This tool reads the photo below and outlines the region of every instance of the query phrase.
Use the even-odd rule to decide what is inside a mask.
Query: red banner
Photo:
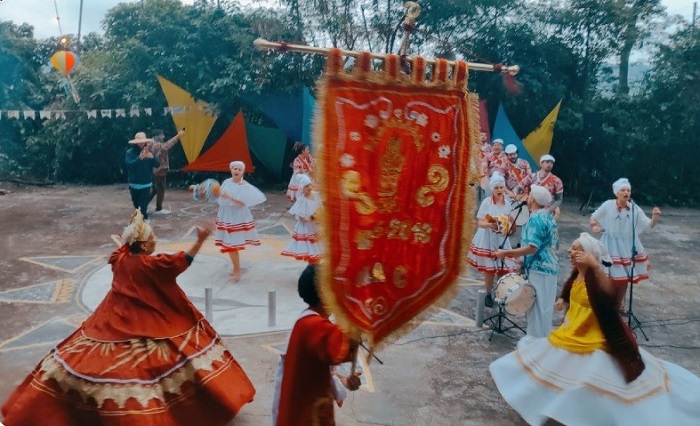
[[[406,330],[411,320],[444,296],[451,293],[467,251],[474,220],[471,214],[474,201],[468,182],[479,137],[478,101],[466,92],[468,73],[466,63],[460,62],[452,69],[442,60],[431,70],[432,79],[426,82],[424,60],[417,58],[411,77],[401,74],[399,56],[386,57],[383,73],[372,71],[369,54],[358,58],[352,74],[344,72],[342,59],[335,50],[329,57],[325,76],[321,84],[314,140],[319,169],[317,175],[324,201],[323,229],[327,252],[325,260],[321,265],[321,291],[323,300],[335,315],[340,325],[356,335],[365,334],[374,346],[398,330]]]

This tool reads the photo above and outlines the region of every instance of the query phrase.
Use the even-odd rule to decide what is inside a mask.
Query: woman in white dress
[[[484,284],[487,294],[485,304],[489,307],[493,307],[493,283],[496,275],[504,275],[519,269],[516,263],[511,259],[497,260],[495,254],[497,249],[511,249],[511,244],[507,237],[499,232],[499,222],[493,222],[493,218],[508,217],[508,223],[512,224],[510,199],[505,195],[505,179],[499,172],[494,172],[490,179],[489,185],[492,195],[483,200],[477,213],[477,220],[478,228],[471,243],[468,258],[469,263],[484,275]]]
[[[564,323],[546,338],[526,336],[519,341],[515,351],[494,361],[490,366],[490,372],[503,398],[531,425],[543,425],[551,419],[565,425],[587,426],[614,425],[647,426],[673,426],[696,425],[700,420],[700,378],[679,366],[656,358],[638,346],[630,329],[619,313],[620,286],[613,285],[601,267],[601,263],[610,263],[610,258],[602,244],[589,234],[583,232],[568,251],[574,267],[570,276],[564,284],[560,298],[555,302],[555,309],[562,310],[567,303],[569,307]]]
[[[315,263],[319,261],[321,257],[321,248],[319,242],[319,234],[315,221],[318,210],[321,206],[320,194],[313,190],[313,185],[311,179],[306,175],[300,175],[299,182],[300,189],[297,195],[295,203],[289,211],[297,220],[292,237],[281,254],[293,258],[311,263]]]
[[[232,177],[223,182],[220,189],[220,195],[218,199],[219,209],[216,222],[215,244],[220,247],[222,253],[228,253],[233,265],[231,277],[234,282],[239,281],[241,273],[239,253],[247,245],[259,245],[260,241],[256,230],[254,220],[249,208],[267,201],[265,195],[254,186],[243,179],[245,164],[240,161],[234,161],[230,163]]]
[[[612,185],[616,199],[606,201],[591,215],[590,226],[595,233],[602,233],[601,242],[609,252],[612,259],[612,264],[608,273],[612,281],[616,284],[625,284],[631,281],[636,284],[640,281],[648,278],[649,261],[647,253],[638,236],[646,230],[655,226],[659,219],[661,213],[658,207],[654,207],[651,220],[647,217],[640,207],[631,201],[631,186],[627,178],[620,178]],[[634,251],[634,269],[632,272],[633,256]]]

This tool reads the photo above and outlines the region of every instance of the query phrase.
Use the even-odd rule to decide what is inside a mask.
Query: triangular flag
[[[211,130],[218,116],[208,114],[209,109],[208,104],[202,101],[196,101],[188,92],[162,77],[158,75],[158,79],[170,107],[175,106],[187,106],[192,107],[188,111],[172,116],[173,121],[177,129],[186,128],[186,133],[182,136],[181,141],[188,163],[192,163],[200,153],[205,141]]]
[[[52,111],[50,110],[40,110],[39,113],[40,119],[50,119]]]
[[[137,108],[132,108],[129,113],[129,117],[139,117],[140,115],[140,110]]]
[[[87,112],[87,118],[97,118],[97,110],[90,110],[88,111]]]
[[[152,108],[148,107],[150,108],[144,108],[144,112],[145,110],[146,115],[151,116],[152,116]]]
[[[108,109],[104,109],[100,110],[100,116],[103,118],[111,118],[112,112],[112,110]]]
[[[23,112],[23,116],[26,120],[27,119],[35,120],[36,115],[34,110],[24,110]]]
[[[115,117],[125,117],[125,109],[116,109],[115,112]]]
[[[505,145],[514,144],[518,149],[518,156],[527,160],[530,164],[533,170],[539,170],[539,165],[533,159],[525,148],[512,126],[501,104],[499,106],[492,134],[493,139],[501,138],[504,141]]]
[[[211,171],[230,172],[229,163],[235,160],[244,162],[247,174],[254,171],[246,136],[246,128],[243,113],[239,112],[221,137],[206,151],[193,162],[182,168],[182,170],[193,171]]]
[[[560,100],[554,108],[545,118],[536,129],[523,139],[523,144],[530,154],[535,159],[539,159],[542,155],[549,154],[553,138],[553,134],[554,126],[558,116],[562,101]]]

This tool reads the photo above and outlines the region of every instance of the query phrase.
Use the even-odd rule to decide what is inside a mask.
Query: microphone
[[[514,205],[512,207],[511,211],[518,210],[516,209],[520,209],[523,207],[527,204],[527,201],[525,199],[524,201],[518,202]]]

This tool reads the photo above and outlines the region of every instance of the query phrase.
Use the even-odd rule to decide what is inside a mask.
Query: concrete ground
[[[0,279],[0,377],[0,402],[4,400],[51,347],[73,331],[89,315],[109,289],[111,274],[105,259],[116,246],[109,236],[122,230],[132,211],[126,186],[32,188],[0,185],[9,194],[0,196],[0,267],[4,272]],[[512,350],[521,334],[515,331],[491,336],[489,327],[477,327],[474,321],[479,275],[467,270],[459,280],[460,292],[447,307],[438,310],[412,332],[377,353],[381,361],[361,362],[363,385],[335,412],[338,425],[519,425],[525,423],[501,398],[487,370],[491,361]],[[229,282],[230,263],[209,241],[179,281],[189,298],[204,312],[205,288],[210,287],[213,295],[212,323],[258,389],[254,403],[245,406],[232,424],[241,425],[269,425],[274,369],[278,353],[284,349],[287,332],[304,306],[296,294],[296,280],[305,264],[279,255],[290,236],[295,220],[286,213],[288,203],[281,190],[268,191],[268,202],[253,210],[263,245],[246,249],[242,254],[243,277],[239,283]],[[640,344],[653,354],[700,374],[700,326],[698,278],[700,239],[699,212],[695,210],[663,208],[662,222],[642,238],[653,262],[652,279],[635,287],[634,310],[649,341],[636,330]],[[193,203],[188,192],[173,188],[166,193],[167,214],[152,215],[151,223],[158,237],[160,252],[185,249],[193,242],[192,226],[215,219],[217,206]],[[587,230],[588,216],[581,215],[577,204],[566,203],[560,221],[560,283],[571,270],[564,251],[581,231]],[[272,319],[267,306],[272,294],[277,305]],[[524,325],[524,318],[515,318],[516,323]]]

